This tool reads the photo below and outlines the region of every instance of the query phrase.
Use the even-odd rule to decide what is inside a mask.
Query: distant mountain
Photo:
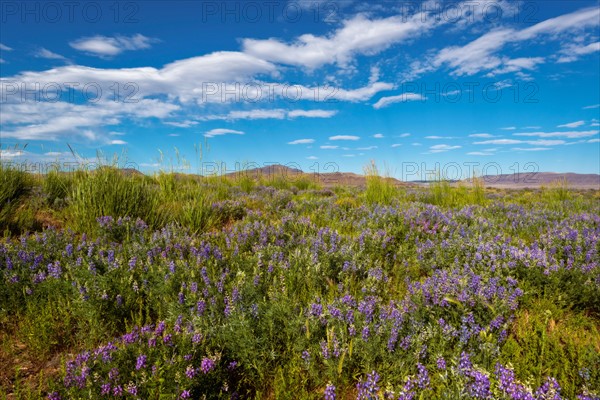
[[[325,187],[332,187],[336,185],[343,185],[357,187],[362,187],[366,186],[366,176],[353,173],[332,172],[330,173],[303,172],[302,170],[280,165],[271,165],[269,166],[245,170],[226,174],[225,176],[233,178],[245,175],[252,178],[275,179],[277,178],[292,179],[303,177],[315,179]],[[393,178],[383,178],[398,186],[404,186],[408,184]]]
[[[510,188],[539,188],[543,186],[547,187],[558,182],[566,181],[567,187],[577,189],[600,189],[600,174],[557,173],[549,172],[539,172],[537,173],[503,174],[501,175],[486,175],[479,178],[483,180],[485,187]],[[464,182],[469,182],[466,179]]]

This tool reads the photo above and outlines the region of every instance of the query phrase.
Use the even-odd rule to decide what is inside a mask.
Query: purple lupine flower
[[[191,398],[191,394],[189,390],[183,390],[179,397],[182,399],[187,399]]]
[[[117,385],[113,387],[113,395],[116,396],[122,396],[124,391],[121,385]]]
[[[210,358],[206,357],[204,357],[201,362],[201,371],[205,374],[209,373],[211,371],[215,368],[216,364],[214,360]]]
[[[324,398],[326,400],[335,400],[336,398],[336,387],[330,383],[325,387]]]
[[[101,385],[101,395],[105,396],[110,394],[111,389],[111,385],[109,383],[105,383]]]
[[[329,359],[330,356],[329,351],[328,345],[326,341],[321,341],[320,345],[321,347],[321,352],[324,359]]]
[[[196,370],[192,365],[188,365],[185,372],[186,376],[190,379],[192,379],[194,378],[196,374]]]
[[[139,369],[145,368],[146,364],[147,356],[142,354],[143,355],[141,355],[137,357],[136,366],[136,370],[141,370]]]
[[[306,350],[305,349],[302,353],[301,358],[307,363],[311,362],[310,361],[310,353]]]
[[[421,389],[425,389],[429,386],[430,382],[430,380],[428,372],[425,366],[420,363],[417,363],[418,374],[417,377],[417,384]]]
[[[442,357],[440,357],[436,360],[437,368],[441,370],[445,370],[446,368],[446,362],[444,358]]]

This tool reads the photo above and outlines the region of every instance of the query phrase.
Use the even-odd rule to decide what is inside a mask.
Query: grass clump
[[[392,180],[381,176],[374,161],[371,161],[370,165],[365,166],[364,171],[366,179],[366,189],[364,193],[365,199],[368,204],[391,204],[394,199],[398,196],[398,191]]]
[[[157,208],[159,199],[156,195],[156,189],[146,180],[140,177],[132,176],[127,176],[117,169],[112,167],[102,167],[97,170],[86,172],[78,176],[73,183],[68,210],[70,221],[74,228],[79,231],[90,231],[95,228],[97,218],[104,216],[141,218],[149,223],[154,223],[158,222]]]

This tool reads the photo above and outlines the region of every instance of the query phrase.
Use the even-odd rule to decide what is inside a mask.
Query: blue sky
[[[472,169],[486,174],[538,171],[600,173],[600,4],[596,1],[383,1],[374,3],[309,0],[258,2],[188,1],[74,2],[2,2],[0,13],[0,122],[2,161],[37,164],[74,161],[68,146],[76,150],[79,161],[93,160],[100,150],[108,159],[114,154],[145,171],[187,166],[191,172],[209,172],[216,169],[232,171],[247,163],[296,165],[306,171],[360,171],[371,159],[393,176],[407,180],[424,178],[425,171],[439,169],[451,179]]]

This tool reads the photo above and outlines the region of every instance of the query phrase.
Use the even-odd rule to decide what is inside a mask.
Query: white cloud
[[[490,140],[478,142],[473,143],[479,145],[485,145],[489,144],[494,145],[500,145],[523,144],[528,144],[533,145],[548,146],[561,145],[567,143],[562,140],[542,140],[544,139],[538,140],[528,141],[513,139],[493,139],[495,140]]]
[[[286,115],[285,110],[279,109],[268,110],[254,109],[256,110],[244,111],[233,111],[228,114],[230,119],[267,119],[284,119]]]
[[[537,147],[533,148],[513,148],[510,150],[517,151],[544,151],[551,150],[551,148],[543,147]]]
[[[179,137],[180,135],[181,134],[172,133],[167,135],[170,137]]]
[[[313,139],[298,139],[287,143],[291,145],[304,144],[310,144],[315,142],[315,140]]]
[[[323,145],[319,147],[322,149],[336,149],[340,146],[332,145]]]
[[[422,146],[422,144],[417,142],[414,142],[410,145],[417,146]]]
[[[97,56],[106,57],[110,57],[115,56],[125,51],[145,49],[150,48],[152,44],[157,41],[157,39],[149,38],[141,34],[137,34],[129,37],[123,36],[108,37],[99,35],[91,37],[84,37],[69,43],[70,46],[77,50],[86,52]]]
[[[379,147],[377,146],[369,146],[367,147],[360,147],[355,149],[361,151],[366,151],[376,149]]]
[[[360,139],[360,137],[359,136],[347,135],[335,135],[337,136],[333,136],[329,137],[329,140],[334,141],[343,140],[356,141]]]
[[[126,118],[165,118],[180,107],[154,99],[143,99],[136,103],[120,103],[102,100],[92,105],[76,104],[64,102],[40,102],[4,103],[2,107],[2,135],[6,138],[16,138],[22,140],[37,140],[52,141],[68,139],[91,141],[103,141],[102,135],[94,130],[104,125],[116,125]]]
[[[1,43],[0,44],[0,50],[3,51],[12,51],[13,49]]]
[[[593,109],[600,108],[600,104],[594,104],[596,105],[592,105],[583,107],[583,109]]]
[[[182,121],[173,121],[167,122],[169,121],[163,121],[163,124],[181,128],[188,128],[197,125],[199,122],[191,120],[184,120]]]
[[[244,135],[243,131],[234,130],[221,128],[217,128],[206,132],[204,136],[208,138],[216,136],[224,135],[229,134]]]
[[[560,125],[559,125],[556,127],[563,128],[576,128],[581,126],[585,124],[585,121],[581,120],[579,121],[577,121]]]
[[[384,135],[380,133],[376,133],[378,134],[374,134],[373,137],[374,138],[380,139],[385,137],[384,136]]]
[[[518,43],[534,39],[542,35],[546,35],[551,38],[556,38],[558,34],[568,31],[578,31],[586,27],[598,25],[600,20],[600,10],[596,7],[590,7],[543,21],[527,28],[521,30],[498,28],[488,32],[464,46],[451,46],[443,49],[428,63],[431,65],[418,65],[418,72],[436,69],[444,65],[450,68],[453,75],[461,76],[466,75],[473,75],[482,71],[487,71],[491,75],[535,69],[537,65],[544,61],[543,57],[520,58],[513,59],[496,54],[508,43]]]
[[[337,114],[337,110],[295,110],[273,109],[253,109],[255,110],[239,111],[231,111],[227,114],[219,115],[206,115],[198,118],[202,120],[230,120],[247,119],[251,120],[260,119],[280,119],[301,117],[312,118],[329,118]]]
[[[508,126],[510,127],[505,127],[499,128],[502,130],[514,130],[518,129],[514,126]]]
[[[127,143],[126,141],[115,139],[116,140],[112,140],[108,143],[111,145],[126,145]]]
[[[342,157],[355,157],[355,155],[353,154],[343,154]]]
[[[482,138],[490,138],[494,137],[494,136],[488,133],[478,133],[474,134],[470,134],[469,137]]]
[[[373,106],[373,108],[378,109],[385,107],[391,104],[402,102],[416,101],[421,100],[425,100],[426,98],[420,94],[416,93],[404,93],[396,96],[383,97],[376,102]]]
[[[396,144],[392,144],[391,146],[392,148],[396,148],[402,146],[402,144],[394,143]]]
[[[433,135],[429,136],[426,136],[424,137],[425,139],[434,140],[451,139],[454,139],[454,137],[444,136],[440,136]]]
[[[596,143],[600,142],[600,139],[598,138],[594,138],[596,139],[591,139],[586,142],[590,143]]]
[[[587,45],[583,45],[573,44],[567,46],[560,51],[560,55],[557,61],[559,63],[566,63],[575,61],[581,57],[581,56],[589,54],[600,51],[600,42],[595,42]]]
[[[468,152],[467,155],[478,156],[492,156],[495,154],[488,152]]]
[[[404,133],[398,136],[402,138],[411,136],[411,134],[409,133]]]
[[[597,135],[600,131],[598,130],[590,130],[586,131],[576,131],[554,132],[538,132],[516,133],[513,135],[518,136],[526,136],[545,137],[543,138],[552,137],[578,138],[590,137],[589,136]]]
[[[429,148],[431,153],[439,153],[461,148],[463,146],[457,146],[459,145],[453,146],[445,144],[437,144],[439,145],[430,146],[430,148]]]
[[[296,109],[298,110],[292,110],[287,113],[289,118],[301,117],[320,118],[329,118],[337,114],[337,110],[302,110]]]
[[[305,157],[309,160],[316,160],[319,158],[315,156],[307,156],[309,157]]]
[[[34,53],[34,57],[41,58],[51,59],[62,60],[67,60],[65,57],[59,54],[53,52],[44,48],[40,48]]]
[[[268,61],[314,69],[327,64],[337,64],[345,68],[356,55],[374,55],[394,44],[406,40],[411,40],[416,36],[434,27],[436,23],[444,23],[443,19],[437,22],[434,18],[425,18],[419,13],[408,18],[404,16],[396,16],[380,19],[370,19],[366,16],[360,14],[349,20],[343,21],[343,26],[326,36],[317,36],[310,34],[305,34],[297,37],[293,43],[288,44],[273,38],[264,40],[244,39],[242,45],[244,52]]]

